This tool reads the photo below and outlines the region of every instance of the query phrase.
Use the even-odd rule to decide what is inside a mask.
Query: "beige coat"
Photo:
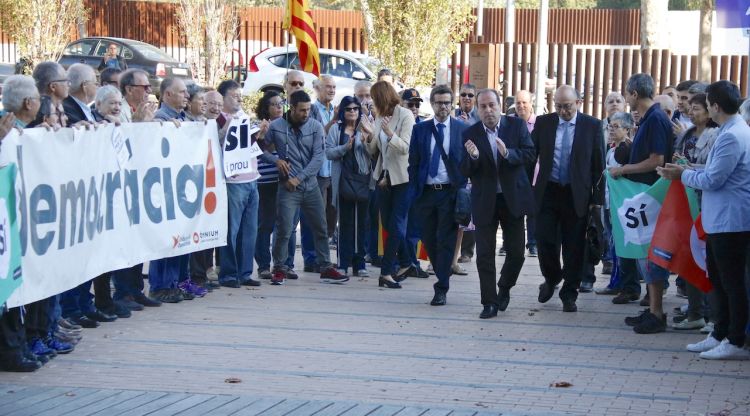
[[[367,146],[367,150],[373,158],[377,160],[373,173],[373,179],[377,181],[380,177],[384,169],[387,168],[392,186],[408,182],[409,178],[407,170],[408,165],[409,147],[412,131],[415,121],[411,111],[398,105],[394,110],[393,115],[388,125],[393,132],[393,134],[385,149],[381,149],[381,142],[380,138],[382,117],[378,116],[373,123],[373,133],[370,141]]]

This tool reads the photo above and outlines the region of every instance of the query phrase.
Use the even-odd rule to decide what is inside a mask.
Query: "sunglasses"
[[[344,109],[346,110],[344,111],[349,112],[355,112],[360,110],[360,108],[358,107],[348,107]]]
[[[420,107],[420,103],[418,102],[408,102],[407,104],[408,108],[418,108]]]
[[[290,81],[289,84],[290,86],[297,87],[302,87],[304,86],[304,82],[294,81]]]
[[[460,96],[463,97],[474,98],[475,96],[475,94],[471,93],[461,93]]]

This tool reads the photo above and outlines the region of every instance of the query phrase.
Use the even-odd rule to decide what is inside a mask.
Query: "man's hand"
[[[671,163],[667,163],[664,167],[656,167],[657,172],[660,176],[670,180],[680,180],[683,171],[685,170],[684,166],[676,164]]]
[[[673,132],[676,137],[678,137],[684,132],[687,130],[686,124],[683,123],[678,120],[673,120],[675,121],[671,121],[672,125]]]
[[[15,124],[16,117],[14,113],[9,112],[0,118],[0,141],[11,131]]]
[[[157,105],[158,104],[147,101],[145,101],[138,105],[135,112],[132,116],[132,121],[137,122],[148,122],[153,120]]]
[[[470,156],[475,159],[479,157],[479,152],[477,147],[471,140],[467,140],[464,144],[465,147]]]
[[[86,130],[96,130],[97,126],[97,123],[92,123],[88,121],[84,120],[82,120],[78,122],[69,127],[72,127],[78,129],[78,128],[82,128]]]
[[[278,159],[276,163],[277,169],[278,167],[279,172],[285,176],[289,176],[289,175],[291,171],[291,167],[287,161],[280,159]]]
[[[504,142],[498,137],[495,138],[497,148],[499,153],[501,157],[506,158],[507,158],[508,154],[508,151],[506,146]]]
[[[612,167],[608,169],[608,171],[610,175],[613,179],[617,179],[624,174],[624,168],[622,167]]]
[[[362,117],[360,120],[359,126],[358,127],[363,134],[362,135],[364,139],[364,136],[371,137],[373,131],[373,127],[371,122],[368,117]]]
[[[259,131],[257,137],[257,141],[262,141],[269,129],[270,123],[268,120],[263,120],[259,125]]]
[[[458,118],[461,120],[466,122],[469,121],[469,118],[467,113],[466,112],[462,112],[459,116]]]
[[[295,191],[297,187],[300,183],[299,179],[295,177],[293,177],[288,179],[285,183],[287,190],[291,192]]]

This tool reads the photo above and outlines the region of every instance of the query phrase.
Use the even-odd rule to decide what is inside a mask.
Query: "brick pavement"
[[[238,414],[424,415],[519,414],[661,415],[750,414],[750,362],[710,362],[684,350],[686,344],[703,338],[699,333],[670,331],[660,335],[637,335],[622,323],[624,317],[639,312],[638,305],[612,305],[608,296],[580,294],[577,313],[563,315],[558,297],[543,305],[536,302],[538,284],[543,281],[535,258],[528,258],[517,287],[512,290],[510,307],[496,319],[479,320],[479,290],[475,264],[465,265],[471,274],[453,277],[446,307],[429,307],[434,280],[408,279],[401,290],[378,289],[377,278],[354,278],[345,286],[320,284],[316,275],[301,273],[301,279],[282,286],[217,290],[205,298],[134,313],[133,317],[88,330],[74,353],[59,357],[34,374],[0,373],[0,414],[90,414],[84,409],[103,408],[103,414],[227,414],[243,408]],[[681,302],[670,292],[665,299],[665,309],[670,310]],[[573,384],[567,388],[549,387],[560,380]],[[230,376],[242,380],[238,384],[225,383]],[[257,403],[270,403],[269,407],[256,411]],[[144,404],[128,409],[121,403],[140,403]],[[27,401],[11,399],[20,395],[26,391]]]

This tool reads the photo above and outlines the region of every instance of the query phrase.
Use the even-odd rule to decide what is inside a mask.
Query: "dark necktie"
[[[435,138],[435,146],[432,152],[430,167],[429,171],[429,175],[433,178],[437,176],[441,154],[440,150],[443,146],[444,138],[444,133],[445,125],[442,123],[437,123],[437,135]]]

